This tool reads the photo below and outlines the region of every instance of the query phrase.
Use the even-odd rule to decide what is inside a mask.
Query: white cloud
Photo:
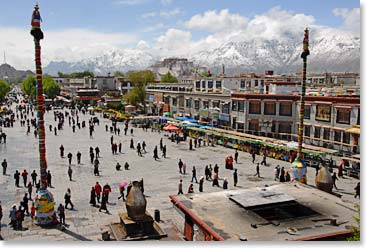
[[[45,34],[44,40],[41,40],[42,54],[42,59],[43,65],[47,65],[51,61],[59,61],[63,60],[68,61],[77,61],[84,58],[90,58],[99,55],[105,51],[111,49],[126,47],[136,44],[139,38],[135,35],[120,33],[104,33],[81,29],[67,29],[69,30],[51,31],[44,30]],[[19,69],[34,69],[34,46],[32,37],[27,29],[10,28],[0,27],[0,32],[4,38],[0,39],[0,47],[7,52],[7,62]]]
[[[349,31],[354,32],[358,34],[360,33],[360,8],[346,9],[348,8],[337,8],[333,10],[333,14],[336,16],[341,17],[343,20],[343,24],[342,28]]]
[[[240,15],[231,13],[227,10],[209,11],[194,16],[184,22],[181,28],[169,28],[165,23],[148,24],[146,29],[140,29],[136,34],[114,33],[104,33],[81,29],[73,29],[57,31],[45,31],[45,38],[41,43],[43,48],[42,53],[43,64],[45,65],[52,60],[76,61],[101,55],[104,51],[119,48],[135,47],[139,50],[144,50],[155,55],[164,56],[190,56],[201,51],[214,49],[227,42],[256,39],[265,40],[280,39],[296,39],[302,41],[304,27],[309,27],[312,39],[320,32],[330,32],[330,36],[338,32],[346,33],[347,27],[359,29],[359,9],[348,10],[343,8],[332,11],[335,15],[344,18],[343,26],[339,28],[332,28],[318,25],[313,16],[294,12],[275,7],[264,13],[257,15],[250,19]],[[0,48],[6,51],[8,63],[20,69],[34,69],[34,50],[32,38],[28,30],[0,27],[0,32],[4,38],[0,39]],[[197,30],[206,30],[211,33],[198,38],[191,33]],[[157,17],[162,12],[154,12]]]
[[[147,0],[118,0],[113,2],[115,3],[113,4],[120,5],[126,5],[130,6],[143,4],[147,2]]]
[[[168,18],[176,16],[181,14],[183,12],[178,8],[174,8],[176,9],[168,10],[163,10],[159,12],[148,12],[141,15],[142,18],[151,18],[155,17]]]
[[[150,48],[149,44],[145,41],[144,40],[140,40],[137,44],[136,47],[137,49],[142,50],[150,49]]]
[[[158,37],[157,40],[155,47],[159,52],[159,53],[166,54],[171,54],[175,56],[180,55],[186,54],[187,53],[187,49],[190,45],[192,41],[191,39],[192,37],[191,32],[172,28],[167,30],[165,34]]]
[[[283,10],[279,7],[274,7],[264,14],[255,16],[252,20],[250,20],[245,30],[246,36],[244,37],[251,38],[258,37],[268,39],[279,39],[286,38],[290,36],[295,36],[302,35],[303,31],[305,27],[309,27],[315,24],[315,20],[313,16],[309,16],[304,14],[296,13],[289,11]]]
[[[194,16],[188,21],[183,24],[190,29],[206,30],[212,32],[226,31],[230,31],[238,29],[242,29],[246,26],[248,19],[245,17],[238,14],[234,14],[230,13],[228,9],[224,9],[218,12],[216,10],[212,10],[206,11],[203,15],[199,14]]]

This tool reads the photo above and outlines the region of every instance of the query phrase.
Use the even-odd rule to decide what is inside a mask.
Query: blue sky
[[[44,47],[47,55],[44,61],[57,60],[74,60],[80,57],[96,55],[101,49],[109,49],[113,47],[132,49],[138,47],[156,48],[160,51],[165,50],[168,54],[179,55],[185,48],[176,43],[190,43],[193,50],[218,45],[223,37],[230,37],[239,30],[245,32],[256,33],[265,26],[269,29],[273,27],[283,32],[295,30],[302,30],[304,26],[314,25],[359,32],[359,1],[352,0],[206,0],[57,0],[39,0],[40,10],[43,19],[42,28],[45,33]],[[1,3],[0,32],[6,39],[0,38],[0,47],[6,50],[10,61],[21,68],[29,67],[23,62],[24,56],[31,48],[29,32],[30,26],[30,19],[35,1],[25,0],[8,0]],[[275,33],[267,30],[266,34],[271,36]]]
[[[181,27],[176,23],[189,19],[194,15],[203,13],[208,10],[214,10],[229,9],[230,12],[240,14],[250,18],[267,11],[273,7],[279,6],[283,9],[314,16],[318,24],[334,27],[341,25],[342,19],[333,15],[333,9],[338,8],[359,8],[359,1],[353,0],[271,0],[202,0],[96,0],[64,0],[60,1],[46,0],[39,0],[40,8],[44,21],[45,28],[49,30],[56,30],[70,28],[78,28],[89,29],[102,32],[141,32],[146,30],[149,26],[161,23],[168,27]],[[2,1],[2,9],[0,17],[0,24],[3,26],[28,27],[34,1],[24,0],[15,0],[13,1]],[[145,13],[159,12],[168,13],[175,10],[177,14],[170,17],[165,17],[156,16],[148,18],[141,18]]]

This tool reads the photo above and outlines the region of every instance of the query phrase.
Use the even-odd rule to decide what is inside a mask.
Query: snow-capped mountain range
[[[291,35],[285,39],[271,39],[257,38],[228,41],[212,49],[204,49],[193,54],[188,51],[185,57],[194,62],[195,66],[204,66],[219,73],[224,63],[227,73],[252,72],[262,73],[266,70],[273,70],[277,73],[283,73],[300,72],[302,67],[302,60],[299,58],[302,50],[302,44],[299,40],[299,36],[295,37]],[[360,37],[347,33],[331,31],[327,29],[318,32],[314,32],[310,44],[310,50],[311,54],[308,58],[308,72],[323,72],[327,71],[344,72],[360,72]],[[117,70],[123,71],[145,69],[163,58],[159,53],[153,50],[141,49],[112,49],[99,56],[74,62],[58,61],[51,61],[43,70],[50,75],[57,75],[58,70],[64,73],[86,70],[90,70],[99,75],[105,75],[109,72],[112,73]]]

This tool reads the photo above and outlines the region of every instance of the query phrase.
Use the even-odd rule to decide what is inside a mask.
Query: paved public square
[[[120,182],[144,179],[144,192],[147,198],[147,208],[153,216],[155,208],[161,211],[162,226],[169,235],[165,240],[177,240],[181,237],[175,233],[171,220],[173,209],[168,195],[177,194],[179,180],[183,178],[183,189],[186,194],[190,183],[192,166],[196,167],[198,180],[204,173],[205,166],[209,164],[219,164],[219,178],[227,178],[229,182],[229,189],[254,187],[274,184],[280,182],[274,180],[274,167],[278,164],[288,170],[291,164],[267,158],[270,167],[261,166],[260,170],[261,178],[255,177],[255,166],[251,161],[250,153],[239,152],[239,163],[234,165],[238,170],[238,187],[233,186],[233,171],[224,169],[224,157],[229,154],[233,155],[235,151],[221,146],[197,148],[193,151],[189,151],[188,142],[172,143],[163,132],[146,132],[139,128],[134,128],[134,135],[130,136],[130,129],[126,137],[123,133],[123,123],[117,123],[121,130],[120,136],[112,134],[116,143],[122,142],[122,153],[114,156],[111,151],[110,141],[111,133],[105,131],[105,124],[111,125],[111,121],[103,118],[99,113],[95,114],[100,120],[100,125],[95,127],[95,131],[91,139],[88,127],[77,129],[74,134],[65,117],[64,130],[58,131],[57,137],[48,128],[49,124],[56,126],[53,116],[53,110],[45,114],[45,120],[48,168],[52,175],[52,188],[48,189],[54,194],[57,207],[59,203],[64,203],[64,195],[67,188],[71,188],[71,199],[75,206],[73,210],[66,210],[66,230],[62,231],[57,228],[49,229],[44,229],[33,224],[30,217],[25,217],[24,226],[28,230],[22,231],[15,231],[7,225],[10,221],[8,217],[10,208],[14,204],[19,205],[28,188],[23,188],[23,183],[20,179],[20,188],[15,188],[13,175],[16,169],[21,172],[25,169],[30,173],[35,169],[39,175],[39,162],[38,139],[34,137],[32,128],[30,135],[26,135],[26,127],[21,127],[18,119],[13,128],[2,128],[7,135],[7,144],[0,144],[0,160],[7,159],[8,163],[7,176],[0,176],[0,183],[1,187],[0,198],[3,208],[2,235],[5,240],[33,240],[37,241],[50,240],[101,240],[101,231],[107,224],[118,221],[117,213],[126,211],[124,201],[116,199],[119,195],[118,187]],[[91,187],[95,185],[97,180],[102,186],[108,182],[112,189],[109,199],[108,208],[111,214],[100,212],[89,204]],[[354,188],[359,180],[352,178],[346,177],[337,181],[338,190],[334,191],[342,196],[343,201],[358,202],[354,197]],[[93,176],[93,166],[90,162],[89,153],[89,146],[95,147],[99,146],[101,151],[100,166],[100,176]],[[159,151],[160,160],[154,161],[153,157],[153,150],[159,141],[163,136],[163,143],[167,145],[167,159],[162,158]],[[145,141],[147,145],[147,153],[140,158],[136,151],[129,148],[130,138],[134,139],[135,147],[137,141]],[[73,182],[69,181],[67,172],[68,168],[68,160],[66,156],[70,151],[73,155],[72,165],[73,173]],[[180,157],[187,166],[187,175],[180,175],[177,164]],[[212,187],[211,182],[205,180],[204,187],[204,192],[222,191],[222,188]],[[308,174],[308,184],[314,186],[315,169],[309,167]],[[116,171],[115,166],[118,161],[123,166],[127,160],[130,165],[130,170]],[[82,165],[76,165],[76,154],[79,150],[82,154]],[[62,143],[65,148],[65,157],[60,159],[59,148]],[[79,113],[80,121],[86,120],[87,125],[91,115],[84,115]],[[194,184],[194,192],[198,193],[198,184]],[[261,161],[259,155],[256,160]]]

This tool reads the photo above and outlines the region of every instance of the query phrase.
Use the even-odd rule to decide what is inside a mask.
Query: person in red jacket
[[[108,201],[109,193],[111,192],[111,188],[107,182],[103,187],[103,194],[107,195],[106,196],[106,203],[108,203]]]
[[[100,184],[97,182],[96,181],[95,190],[95,191],[98,203],[100,203],[100,200],[102,188]]]
[[[23,179],[24,185],[24,187],[27,187],[27,180],[28,172],[25,170],[24,170],[21,175]]]

